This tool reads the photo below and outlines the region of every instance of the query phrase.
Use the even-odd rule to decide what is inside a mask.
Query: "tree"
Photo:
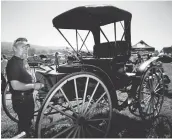
[[[34,55],[36,52],[37,51],[33,48],[31,48],[28,53],[29,56],[34,56]]]
[[[157,50],[155,50],[154,55],[157,56],[159,55],[159,51]]]

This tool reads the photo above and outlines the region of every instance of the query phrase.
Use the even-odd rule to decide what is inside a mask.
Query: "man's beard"
[[[27,59],[28,58],[28,54],[23,54],[22,57],[23,59]]]

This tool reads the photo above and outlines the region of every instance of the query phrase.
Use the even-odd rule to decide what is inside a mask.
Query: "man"
[[[55,59],[54,63],[56,67],[56,71],[57,73],[57,69],[59,66],[59,61],[58,57],[59,53],[57,51],[55,54]]]
[[[44,87],[44,85],[40,83],[33,83],[32,81],[32,77],[26,69],[25,65],[26,65],[24,61],[27,59],[28,53],[28,49],[30,46],[28,43],[26,38],[18,38],[18,39],[14,41],[13,48],[14,55],[8,62],[6,70],[7,74],[7,78],[10,86],[10,90],[12,94],[12,102],[14,111],[17,113],[19,119],[18,126],[18,131],[19,133],[23,131],[25,131],[27,135],[27,137],[29,137],[31,124],[31,120],[33,119],[34,115],[34,108],[33,89],[38,90],[43,87]]]
[[[4,76],[5,72],[5,69],[7,65],[8,61],[6,56],[4,55],[2,55],[1,60],[1,72]]]

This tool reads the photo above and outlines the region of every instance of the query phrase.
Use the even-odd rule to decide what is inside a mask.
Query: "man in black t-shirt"
[[[10,86],[10,90],[12,94],[12,102],[14,111],[17,113],[19,119],[18,126],[18,132],[26,131],[27,137],[29,137],[30,130],[31,124],[31,120],[33,119],[34,113],[34,108],[33,89],[38,90],[43,87],[44,87],[44,85],[40,83],[33,83],[32,77],[28,71],[27,70],[25,66],[24,60],[27,59],[29,45],[26,38],[18,38],[18,39],[14,41],[13,48],[14,55],[8,62],[6,70],[7,76],[8,81]]]

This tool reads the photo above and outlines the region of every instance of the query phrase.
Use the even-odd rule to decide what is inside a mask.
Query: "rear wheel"
[[[112,108],[110,95],[108,90],[104,83],[95,75],[91,73],[85,72],[78,72],[80,73],[75,73],[68,75],[62,79],[51,89],[46,98],[41,109],[37,118],[36,129],[37,137],[40,138],[58,138],[56,137],[63,138],[77,138],[106,137],[108,133],[112,116]]]
[[[164,80],[162,71],[161,67],[155,66],[151,66],[145,73],[141,82],[140,88],[139,91],[139,105],[140,105],[139,109],[140,115],[142,118],[143,119],[150,119],[158,115],[159,114],[163,103],[164,97]]]
[[[13,110],[12,101],[12,97],[11,99],[12,95],[9,88],[9,84],[7,84],[5,89],[3,93],[2,94],[2,102],[3,108],[6,114],[9,118],[15,122],[18,122],[18,118],[17,113]]]

